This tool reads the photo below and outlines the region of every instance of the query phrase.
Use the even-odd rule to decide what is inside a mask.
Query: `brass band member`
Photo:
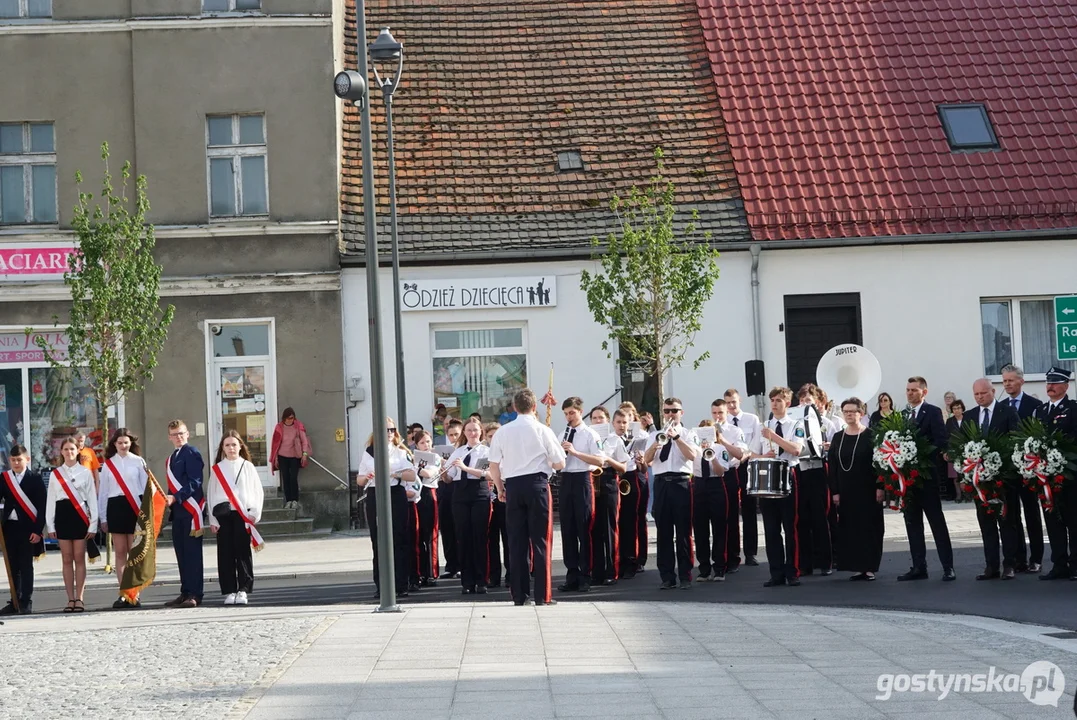
[[[747,465],[743,462],[738,469],[739,503],[726,507],[729,514],[727,545],[728,564],[727,572],[735,572],[740,563],[740,553],[742,548],[739,518],[743,525],[743,542],[744,564],[748,566],[757,566],[758,542],[758,509],[756,497],[746,495]],[[742,432],[744,441],[748,448],[755,448],[758,444],[761,425],[759,417],[741,409],[741,398],[736,388],[730,388],[724,392],[724,397],[730,422]]]
[[[802,419],[798,420],[787,412],[792,396],[792,390],[784,387],[774,387],[769,394],[772,416],[760,431],[760,439],[754,453],[758,457],[779,459],[789,464],[792,490],[788,496],[777,498],[760,498],[759,503],[764,525],[765,541],[770,577],[764,584],[764,588],[785,585],[795,586],[800,585],[797,562],[799,551],[796,523],[796,517],[799,498],[798,465],[805,443],[805,432]]]
[[[564,560],[567,570],[565,582],[557,588],[562,592],[577,591],[590,592],[592,554],[591,537],[595,500],[591,471],[604,465],[597,433],[582,423],[583,401],[578,397],[570,397],[561,404],[567,423],[562,440],[562,447],[567,457],[559,495],[559,509]]]
[[[598,479],[592,535],[592,555],[593,559],[592,582],[608,586],[615,584],[619,576],[620,560],[618,522],[621,497],[618,486],[620,478],[625,472],[628,455],[623,442],[616,434],[615,428],[611,425],[609,434],[601,441],[605,465]],[[592,427],[611,423],[608,411],[600,405],[591,411],[590,418]]]
[[[463,435],[448,462],[449,474],[455,485],[453,492],[453,511],[458,554],[461,565],[462,594],[486,594],[489,569],[488,536],[492,510],[487,473],[480,462],[487,459],[490,450],[480,442],[484,433],[481,420],[470,417],[463,427]]]
[[[658,567],[661,578],[660,589],[673,589],[679,586],[684,589],[691,588],[691,573],[693,564],[690,480],[693,462],[701,453],[695,432],[682,426],[683,404],[678,398],[668,398],[663,401],[664,430],[651,437],[645,455],[646,462],[653,467],[655,488],[653,515],[656,522]]]

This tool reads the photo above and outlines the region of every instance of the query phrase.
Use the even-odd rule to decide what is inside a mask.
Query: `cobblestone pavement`
[[[5,718],[161,718],[177,716],[257,720],[422,718],[519,719],[568,718],[848,718],[909,717],[969,719],[1071,717],[1077,672],[1077,641],[1051,635],[1054,629],[979,618],[826,608],[685,603],[575,602],[544,608],[462,603],[417,606],[397,614],[378,614],[357,605],[327,608],[202,608],[195,610],[19,618],[0,628],[0,651],[5,681],[0,690],[0,714]],[[1021,690],[982,692],[911,692],[895,677],[889,698],[881,698],[880,674],[1023,674],[1032,662],[1053,662],[1068,681],[1063,694],[1040,694],[1039,701],[1055,699],[1058,705],[1032,703]]]

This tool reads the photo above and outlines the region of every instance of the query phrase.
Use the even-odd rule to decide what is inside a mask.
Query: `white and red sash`
[[[213,465],[212,470],[220,483],[233,508],[241,517],[250,536],[252,548],[256,551],[261,551],[264,547],[265,543],[243,505],[238,501],[233,484],[224,473],[220,463]]]
[[[192,534],[201,534],[203,530],[202,509],[204,502],[200,503],[192,497],[188,497],[184,504],[185,508],[192,517]],[[166,474],[170,492],[175,495],[181,491],[182,487],[170,469],[170,456],[166,461]]]
[[[137,517],[140,510],[139,505],[119,470],[114,464],[111,458],[107,458],[104,463],[114,477],[132,509]]]
[[[10,472],[6,471],[1,474],[4,481],[13,494],[16,500],[26,515],[29,517],[31,521],[36,523],[37,517],[37,512],[30,500],[21,487]]]
[[[54,468],[53,474],[70,501],[89,529],[90,519],[81,501],[74,492],[66,478],[63,475],[60,468]]]

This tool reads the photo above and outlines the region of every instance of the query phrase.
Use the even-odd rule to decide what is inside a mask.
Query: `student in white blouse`
[[[210,509],[210,527],[217,536],[217,553],[219,582],[225,605],[248,605],[248,595],[253,589],[254,576],[253,571],[252,544],[261,542],[253,527],[261,518],[264,499],[264,492],[256,469],[252,462],[249,450],[236,430],[227,430],[218,447],[214,465],[204,485],[206,501]]]
[[[98,506],[93,477],[89,470],[78,463],[79,448],[76,440],[70,436],[61,443],[61,454],[64,460],[63,464],[53,470],[49,478],[46,501],[46,527],[50,538],[59,540],[63,579],[68,598],[64,613],[85,612],[83,597],[86,574],[86,541],[95,535],[98,528]]]
[[[100,468],[98,500],[101,531],[111,534],[116,556],[115,567],[117,581],[121,584],[129,553],[133,543],[136,523],[148,477],[146,463],[140,456],[139,439],[126,428],[120,428],[114,434],[105,451],[105,464]],[[114,610],[141,606],[137,597],[133,605],[122,596],[113,605]]]
[[[480,420],[472,417],[465,423],[463,433],[456,449],[447,461],[448,474],[455,486],[453,492],[453,511],[457,542],[458,555],[461,565],[462,594],[486,594],[488,568],[488,535],[492,510],[492,506],[486,468],[489,448],[481,443],[484,431]]]

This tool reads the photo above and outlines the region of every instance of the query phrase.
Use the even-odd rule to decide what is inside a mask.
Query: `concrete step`
[[[278,508],[270,509],[263,507],[260,523],[279,521],[292,520],[297,519],[299,512],[295,509],[290,509]]]
[[[264,520],[258,523],[258,529],[261,535],[267,539],[271,537],[277,538],[292,537],[302,535],[308,535],[314,532],[313,518],[294,518],[285,520]],[[164,525],[158,543],[171,543],[171,525]],[[204,540],[212,542],[216,540],[212,532],[207,526]]]

